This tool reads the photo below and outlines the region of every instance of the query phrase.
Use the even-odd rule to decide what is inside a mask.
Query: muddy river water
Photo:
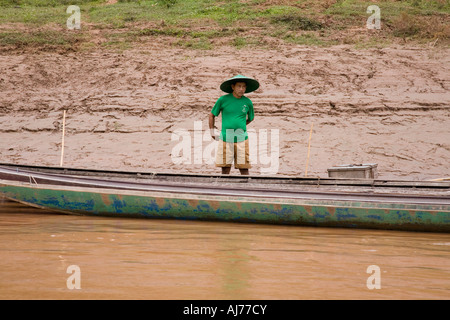
[[[154,220],[74,216],[56,214],[0,199],[0,299],[247,299],[281,299],[285,300],[310,299],[450,299],[450,235],[442,233],[427,233],[328,228],[302,227],[172,220]]]

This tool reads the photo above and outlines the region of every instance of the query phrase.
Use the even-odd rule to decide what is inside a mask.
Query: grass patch
[[[208,38],[204,37],[199,37],[201,38],[187,39],[182,39],[175,42],[174,43],[175,46],[179,46],[181,47],[199,50],[211,50],[213,47],[211,42]]]
[[[282,15],[272,16],[270,20],[272,23],[279,24],[287,26],[291,30],[306,30],[306,31],[323,29],[322,23],[312,19],[303,16],[292,14],[284,14]]]
[[[0,32],[0,45],[5,46],[13,46],[17,48],[30,47],[39,47],[47,49],[58,47],[66,49],[74,48],[76,46],[85,41],[85,35],[81,33],[71,32],[64,32],[49,30],[37,30],[39,31],[23,32],[12,31],[10,32]]]
[[[215,43],[228,44],[239,49],[250,46],[266,46],[265,42],[261,40],[263,35],[283,40],[289,43],[315,46],[330,45],[352,41],[367,41],[370,46],[377,42],[371,37],[382,36],[383,44],[406,39],[424,43],[438,39],[440,44],[448,44],[449,38],[450,0],[408,0],[404,1],[386,0],[376,2],[359,0],[291,0],[275,1],[253,0],[122,0],[109,5],[106,0],[0,0],[0,25],[20,23],[20,32],[10,26],[0,29],[16,31],[4,31],[0,43],[16,44],[20,47],[46,45],[76,46],[80,42],[92,43],[84,48],[93,48],[93,38],[97,36],[96,43],[103,39],[102,46],[119,46],[125,48],[144,41],[150,41],[154,37],[167,37],[174,38],[169,43],[188,48],[211,49]],[[68,5],[79,5],[81,12],[81,33],[66,33],[66,22],[69,16],[66,12]],[[382,29],[375,33],[366,32],[365,27],[368,16],[367,7],[374,4],[380,7]],[[349,30],[359,30],[365,35],[353,37]],[[54,33],[54,38],[45,36],[45,28]],[[64,32],[54,32],[55,26]],[[95,36],[92,30],[96,30]]]
[[[397,37],[413,39],[450,39],[450,26],[447,22],[448,20],[434,16],[425,18],[423,17],[419,17],[406,13],[402,13],[401,15],[393,19],[389,22],[389,26],[392,30],[394,36]]]
[[[66,21],[69,16],[63,7],[2,7],[0,10],[0,20],[3,23],[20,23],[28,25],[32,28],[34,28],[37,26],[42,26],[48,24],[58,24],[62,25],[66,23]]]
[[[74,5],[95,4],[93,3],[100,4],[105,2],[108,0],[0,0],[0,7],[51,7],[64,6],[68,7],[70,5]]]

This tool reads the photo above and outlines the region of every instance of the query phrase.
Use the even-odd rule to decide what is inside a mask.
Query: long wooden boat
[[[412,181],[303,178],[299,177],[235,176],[111,171],[56,167],[48,167],[7,164],[0,164],[0,194],[9,199],[33,206],[63,213],[115,217],[131,217],[246,222],[308,226],[367,228],[414,231],[450,232],[450,181],[430,181],[424,182]]]

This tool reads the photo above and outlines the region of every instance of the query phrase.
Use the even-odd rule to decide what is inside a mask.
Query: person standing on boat
[[[209,115],[209,126],[213,140],[220,139],[216,155],[216,161],[215,165],[222,168],[222,174],[229,174],[234,160],[235,169],[239,169],[242,175],[248,175],[251,167],[249,159],[249,146],[247,130],[247,125],[254,120],[254,110],[252,101],[243,95],[259,89],[259,81],[241,75],[237,75],[223,82],[220,87],[221,90],[227,93],[219,98],[216,102]],[[215,118],[222,112],[222,125],[220,135],[218,138],[215,131]]]

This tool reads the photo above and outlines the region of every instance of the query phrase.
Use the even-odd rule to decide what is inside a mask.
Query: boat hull
[[[386,202],[369,202],[354,200],[299,199],[240,196],[230,196],[131,190],[119,190],[104,188],[84,188],[80,187],[36,185],[19,182],[0,183],[0,191],[9,199],[33,206],[63,213],[113,217],[127,217],[198,220],[273,224],[326,227],[342,227],[413,231],[440,232],[450,232],[450,204],[410,204]]]

